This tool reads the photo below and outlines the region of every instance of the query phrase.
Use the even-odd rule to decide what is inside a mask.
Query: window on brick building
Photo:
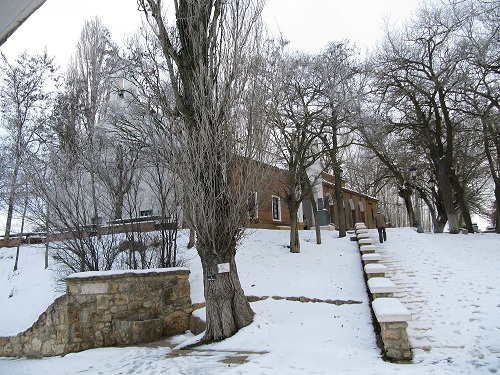
[[[272,206],[273,220],[277,221],[281,221],[281,211],[280,198],[277,196],[272,196]]]

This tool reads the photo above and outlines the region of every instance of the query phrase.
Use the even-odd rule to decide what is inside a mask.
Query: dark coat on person
[[[375,217],[375,223],[377,228],[385,228],[386,224],[386,218],[382,213],[378,212],[378,213]]]

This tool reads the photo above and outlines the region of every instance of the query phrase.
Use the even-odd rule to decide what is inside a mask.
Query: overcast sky
[[[275,35],[280,32],[286,40],[290,41],[290,50],[318,51],[329,42],[348,39],[363,50],[372,46],[382,34],[381,29],[383,17],[389,16],[392,21],[397,23],[407,19],[416,8],[420,0],[269,0],[264,12],[264,19],[270,30]],[[0,49],[12,60],[22,51],[39,52],[46,46],[50,55],[55,55],[57,64],[65,67],[74,50],[85,20],[90,19],[97,15],[110,30],[115,41],[120,44],[127,35],[131,36],[140,24],[140,13],[137,9],[136,0],[49,0],[28,19]]]

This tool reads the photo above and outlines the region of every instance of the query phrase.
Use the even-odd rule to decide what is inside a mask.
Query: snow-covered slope
[[[389,271],[389,276],[399,288],[398,296],[414,315],[408,331],[415,358],[413,364],[399,365],[384,362],[376,345],[360,259],[355,243],[346,238],[338,239],[336,231],[323,231],[323,245],[316,245],[313,231],[301,231],[301,254],[291,254],[287,247],[289,236],[287,231],[255,230],[242,241],[236,258],[241,281],[246,294],[256,296],[304,297],[337,300],[353,300],[361,303],[340,305],[318,302],[303,303],[270,298],[251,304],[256,313],[255,322],[231,338],[181,355],[172,355],[172,349],[166,346],[95,349],[66,356],[39,360],[0,359],[0,374],[26,374],[31,373],[72,374],[76,373],[93,374],[308,374],[500,374],[500,236],[493,234],[456,235],[444,234],[418,234],[410,228],[388,229],[388,241],[377,246]],[[59,293],[54,290],[53,271],[43,269],[43,247],[21,247],[19,271],[12,273],[15,249],[0,249],[0,335],[8,335],[29,327]],[[195,250],[182,250],[189,264],[193,303],[203,301],[201,266]],[[193,334],[188,333],[170,340],[173,345],[193,339]],[[235,365],[232,360],[244,357],[247,363]],[[376,231],[370,231],[371,237],[376,238]]]

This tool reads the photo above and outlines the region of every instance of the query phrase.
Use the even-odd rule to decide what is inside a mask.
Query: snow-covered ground
[[[500,374],[500,236],[493,234],[456,235],[444,234],[419,234],[408,228],[388,229],[388,242],[377,245],[389,272],[389,276],[399,287],[398,296],[414,316],[408,328],[414,355],[413,364],[401,365],[384,362],[376,344],[358,247],[347,238],[339,239],[336,231],[323,231],[323,245],[316,245],[313,231],[301,231],[301,254],[291,254],[287,247],[289,232],[256,230],[244,238],[237,256],[238,271],[246,294],[256,296],[303,297],[362,302],[353,304],[304,303],[270,298],[250,304],[257,314],[253,323],[225,341],[184,352],[176,351],[173,346],[195,339],[190,332],[151,346],[95,349],[59,357],[34,360],[0,358],[0,374],[218,374],[440,374]],[[60,292],[55,291],[52,271],[43,269],[43,247],[21,247],[19,271],[12,273],[15,249],[0,249],[0,336],[16,333],[30,326]],[[203,295],[200,263],[194,250],[184,252],[189,263],[193,303],[203,301]]]

